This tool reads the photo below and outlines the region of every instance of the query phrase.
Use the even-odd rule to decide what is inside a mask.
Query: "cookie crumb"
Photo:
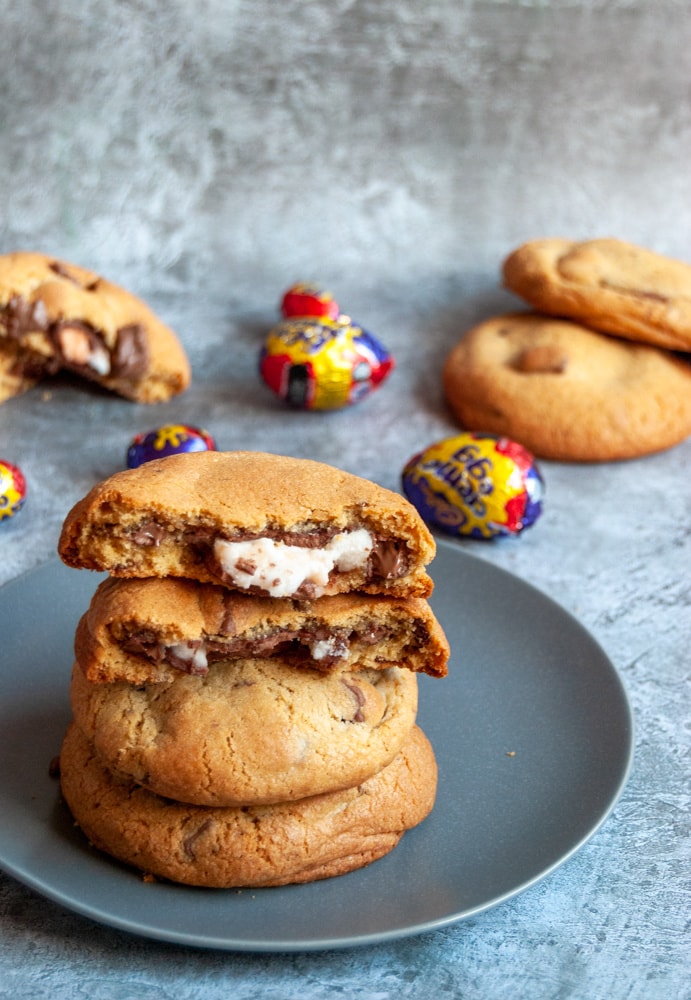
[[[49,777],[54,778],[60,778],[60,759],[59,755],[55,755],[50,761],[48,771]]]
[[[516,755],[516,751],[514,750],[509,751],[505,752],[505,755],[508,757],[515,757]]]

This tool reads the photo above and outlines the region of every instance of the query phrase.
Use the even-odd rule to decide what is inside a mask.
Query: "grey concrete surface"
[[[56,380],[0,407],[0,456],[23,467],[30,495],[20,515],[0,527],[0,583],[51,559],[66,510],[97,480],[121,467],[132,435],[172,420],[207,426],[221,448],[257,448],[322,459],[397,489],[402,465],[414,451],[456,430],[439,388],[440,363],[463,330],[478,319],[521,304],[498,285],[501,260],[516,244],[538,235],[614,235],[689,261],[691,225],[691,13],[686,2],[439,0],[334,1],[155,0],[0,3],[0,252],[36,248],[84,264],[142,295],[179,332],[193,364],[193,385],[182,398],[156,407],[136,406],[68,380]],[[258,956],[202,952],[132,938],[68,913],[4,875],[0,878],[0,997],[34,998],[225,997],[413,997],[686,1000],[688,996],[688,683],[691,442],[632,462],[577,466],[543,462],[548,499],[542,520],[520,540],[458,545],[532,582],[576,615],[604,646],[626,685],[637,718],[635,774],[608,823],[582,851],[541,884],[495,910],[446,930],[391,944],[329,954]],[[331,286],[343,306],[391,347],[399,365],[387,385],[359,407],[333,414],[287,413],[256,378],[256,354],[287,284],[309,277]]]

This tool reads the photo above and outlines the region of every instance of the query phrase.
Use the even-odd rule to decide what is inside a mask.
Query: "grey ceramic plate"
[[[576,620],[534,588],[450,543],[442,542],[433,567],[436,587],[432,603],[454,649],[447,680],[421,679],[419,721],[435,746],[440,774],[437,804],[429,819],[408,834],[391,854],[359,872],[304,886],[245,891],[204,890],[143,881],[139,876],[90,848],[74,827],[48,771],[69,719],[68,689],[74,628],[100,578],[51,562],[0,589],[0,632],[4,649],[0,685],[0,867],[50,899],[93,920],[151,938],[200,947],[250,951],[291,951],[345,947],[385,941],[449,925],[503,902],[543,878],[577,851],[607,817],[625,784],[631,764],[632,728],[629,706],[617,673],[599,646]]]

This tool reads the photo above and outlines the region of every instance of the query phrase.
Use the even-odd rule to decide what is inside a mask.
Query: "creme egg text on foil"
[[[452,535],[483,539],[517,535],[535,523],[542,511],[544,481],[532,454],[520,444],[505,437],[473,432],[466,432],[433,444],[414,456],[407,462],[402,474],[402,483],[405,494],[416,507],[425,521]]]

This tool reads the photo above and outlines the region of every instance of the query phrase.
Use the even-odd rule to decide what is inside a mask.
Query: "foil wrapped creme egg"
[[[150,431],[139,434],[132,439],[127,452],[127,468],[135,468],[146,462],[171,455],[197,451],[216,450],[214,439],[206,430],[184,424],[169,424]]]
[[[26,496],[26,482],[23,474],[19,467],[3,459],[0,459],[0,523],[11,518],[17,514],[25,502]]]
[[[381,385],[394,367],[394,359],[378,339],[342,313],[338,318],[304,316],[285,319],[270,331],[261,350],[259,362],[260,375],[268,387],[287,403],[302,409],[325,410],[339,409],[359,402]]]
[[[520,444],[504,437],[474,432],[466,432],[433,444],[414,456],[407,462],[402,474],[403,490],[426,522],[451,535],[483,539],[517,535],[534,524],[542,512],[544,481],[532,454]]]

